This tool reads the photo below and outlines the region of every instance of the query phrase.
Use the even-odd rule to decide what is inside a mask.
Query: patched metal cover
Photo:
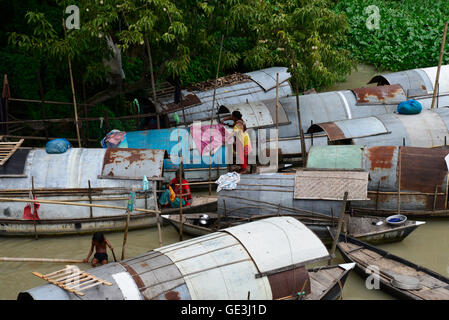
[[[438,192],[445,192],[445,183],[448,172],[446,163],[444,158],[449,153],[449,149],[444,149],[401,147],[401,153],[400,157],[401,161],[401,190],[418,191],[428,193],[432,193],[435,191],[435,187],[438,186]]]
[[[276,83],[277,73],[279,74],[279,84],[280,84],[288,80],[291,76],[286,67],[273,67],[269,68],[256,71],[246,73],[251,79],[262,87],[266,92],[276,87]]]
[[[419,69],[425,72],[433,86],[428,89],[429,93],[435,91],[432,89],[436,89],[441,93],[445,93],[449,92],[449,65],[442,65],[441,68],[439,78],[439,88],[433,88],[436,79],[436,75],[438,67],[432,67]]]
[[[237,239],[225,232],[218,232],[167,246],[155,250],[167,256],[176,265],[185,281],[192,300],[217,300],[227,299],[246,300],[249,290],[251,299],[272,299],[270,284],[266,277],[256,279],[257,270],[252,258]],[[265,238],[263,244],[268,243]]]
[[[389,85],[381,86],[352,89],[352,90],[356,96],[357,101],[357,105],[387,104],[398,104],[402,102],[407,100],[405,92],[400,84]]]
[[[408,136],[408,144],[414,147],[427,147],[440,146],[444,144],[445,138],[448,134],[448,129],[445,123],[439,114],[430,110],[422,110],[421,113],[414,115],[406,115],[394,114],[393,116],[400,120]]]
[[[363,161],[363,146],[349,145],[331,145],[327,146],[311,146],[307,159],[307,168],[347,169],[363,169],[364,166]]]
[[[376,135],[389,133],[385,126],[378,118],[374,117],[368,117],[366,118],[355,119],[349,120],[343,120],[339,121],[322,123],[314,125],[309,129],[309,133],[312,132],[318,132],[324,130],[328,136],[330,141],[334,141],[346,139],[350,139]]]
[[[278,217],[274,218],[269,218],[258,221],[229,228],[222,231],[232,235],[244,246],[256,265],[260,273],[265,273],[294,265],[298,267],[302,264],[305,264],[328,257],[328,251],[322,242],[314,233],[298,220],[292,217]]]
[[[145,175],[148,178],[158,178],[162,176],[163,162],[165,150],[141,149],[126,149],[118,148],[116,149],[108,148],[104,156],[102,175],[105,177],[120,177],[143,178]]]
[[[294,199],[310,199],[333,200],[342,200],[344,196],[345,191],[348,191],[348,200],[368,200],[367,194],[368,182],[368,172],[350,171],[339,171],[301,170],[297,170],[295,182]]]
[[[275,104],[268,104],[268,105],[261,101],[257,102],[252,102],[239,104],[229,105],[225,107],[230,113],[237,110],[241,112],[243,120],[245,121],[247,128],[253,128],[272,127],[276,122],[276,109]],[[279,104],[278,113],[278,121],[280,125],[288,123],[288,119],[284,110],[281,104]]]

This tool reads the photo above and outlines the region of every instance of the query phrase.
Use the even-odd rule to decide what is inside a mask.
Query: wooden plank
[[[15,152],[21,145],[23,143],[24,139],[21,139],[20,141],[16,143],[14,147],[6,157],[0,160],[0,166],[4,165],[6,162]]]

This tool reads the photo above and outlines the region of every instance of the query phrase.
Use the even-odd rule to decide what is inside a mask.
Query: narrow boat
[[[273,300],[302,299],[313,300],[336,299],[340,296],[348,274],[354,267],[354,263],[318,267],[318,263],[326,263],[330,258],[327,249],[317,236],[302,223],[291,217],[274,217],[262,220],[235,226],[206,235],[154,249],[139,256],[87,270],[92,276],[107,282],[112,285],[98,285],[93,289],[89,285],[80,287],[79,282],[86,280],[74,278],[82,295],[71,289],[71,281],[50,278],[55,272],[40,277],[49,283],[19,293],[18,300],[128,300]],[[317,266],[313,269],[305,268],[309,265]]]
[[[379,284],[381,289],[400,299],[425,300],[449,300],[449,279],[435,272],[399,257],[366,243],[350,237],[346,237],[341,233],[337,247],[346,261],[356,263],[356,270],[363,278],[371,275],[374,271],[378,270],[379,274]]]
[[[0,236],[50,236],[67,235],[86,234],[99,231],[106,232],[112,232],[123,231],[125,227],[127,216],[125,213],[120,215],[106,216],[87,218],[42,219],[38,220],[10,219],[0,219]],[[211,196],[197,196],[193,195],[192,205],[187,207],[183,207],[183,214],[187,214],[205,212],[209,212],[217,209],[217,197]],[[134,212],[130,214],[129,230],[134,230],[156,226],[157,221],[155,214],[149,213],[144,213]],[[160,210],[163,215],[169,215],[179,212],[179,208],[168,208]]]
[[[344,221],[344,231],[351,236],[361,240],[376,244],[395,242],[401,241],[421,225],[426,222],[406,220],[402,225],[392,225],[377,217],[357,217],[346,214]],[[182,225],[183,233],[195,236],[201,236],[229,226],[269,217],[268,215],[255,216],[244,218],[236,216],[226,217],[220,216],[215,212],[206,212],[208,213],[191,214],[182,216]],[[297,215],[289,215],[283,214],[280,216],[291,216],[303,222],[309,228],[325,243],[331,243],[332,241],[327,228],[332,225],[328,222],[310,220],[306,221]],[[171,224],[175,229],[179,231],[180,225],[180,214],[173,215],[161,215],[162,219]],[[207,218],[203,216],[206,214]]]

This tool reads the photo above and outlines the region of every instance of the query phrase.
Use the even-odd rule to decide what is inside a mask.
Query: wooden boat
[[[346,261],[356,263],[356,271],[365,278],[372,273],[367,267],[377,267],[380,273],[379,282],[380,288],[401,299],[426,300],[449,300],[449,279],[435,272],[394,255],[366,243],[350,237],[346,237],[341,233],[337,247]]]
[[[417,228],[426,222],[407,220],[404,224],[397,226],[391,225],[384,222],[380,225],[376,225],[381,219],[374,217],[352,217],[349,215],[345,215],[345,231],[350,235],[364,241],[377,244],[401,241]],[[201,225],[200,220],[201,214],[183,215],[183,233],[195,236],[201,236],[229,226],[247,222],[268,217],[269,216],[254,216],[250,218],[245,218],[228,216],[219,218],[217,213],[212,212],[208,212],[209,219],[207,225]],[[304,221],[300,218],[297,219],[302,221],[325,243],[331,243],[332,239],[328,231],[329,222],[308,221]],[[164,220],[172,225],[179,231],[180,225],[180,217],[177,213],[176,215],[161,215]],[[292,215],[294,218],[299,216]]]
[[[336,300],[342,298],[342,293],[345,282],[349,273],[356,265],[352,263],[345,264],[341,264],[336,266],[330,266],[318,267],[308,270],[309,274],[311,289],[311,293],[306,296],[304,300]]]
[[[0,236],[46,236],[69,235],[92,233],[97,231],[108,232],[124,231],[127,216],[123,214],[124,215],[106,216],[87,218],[45,219],[37,220],[36,223],[32,220],[16,219],[0,219]],[[188,214],[202,212],[209,212],[217,209],[217,197],[213,196],[193,196],[193,201],[191,206],[187,207],[183,207],[183,214]],[[130,216],[129,230],[141,229],[155,226],[157,222],[157,218],[154,214],[142,213],[132,213]],[[169,208],[165,209],[161,209],[162,214],[169,215],[180,212],[178,208]]]

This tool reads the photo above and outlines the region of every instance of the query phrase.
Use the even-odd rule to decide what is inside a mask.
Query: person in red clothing
[[[176,195],[183,194],[182,198],[183,200],[183,206],[190,206],[192,202],[192,195],[190,189],[189,183],[188,182],[185,178],[183,172],[182,173],[182,180],[181,179],[181,171],[179,168],[176,172],[176,177],[170,181],[170,185]],[[182,191],[181,193],[181,188],[180,181],[182,181],[182,187]],[[178,204],[179,206],[179,201]]]

